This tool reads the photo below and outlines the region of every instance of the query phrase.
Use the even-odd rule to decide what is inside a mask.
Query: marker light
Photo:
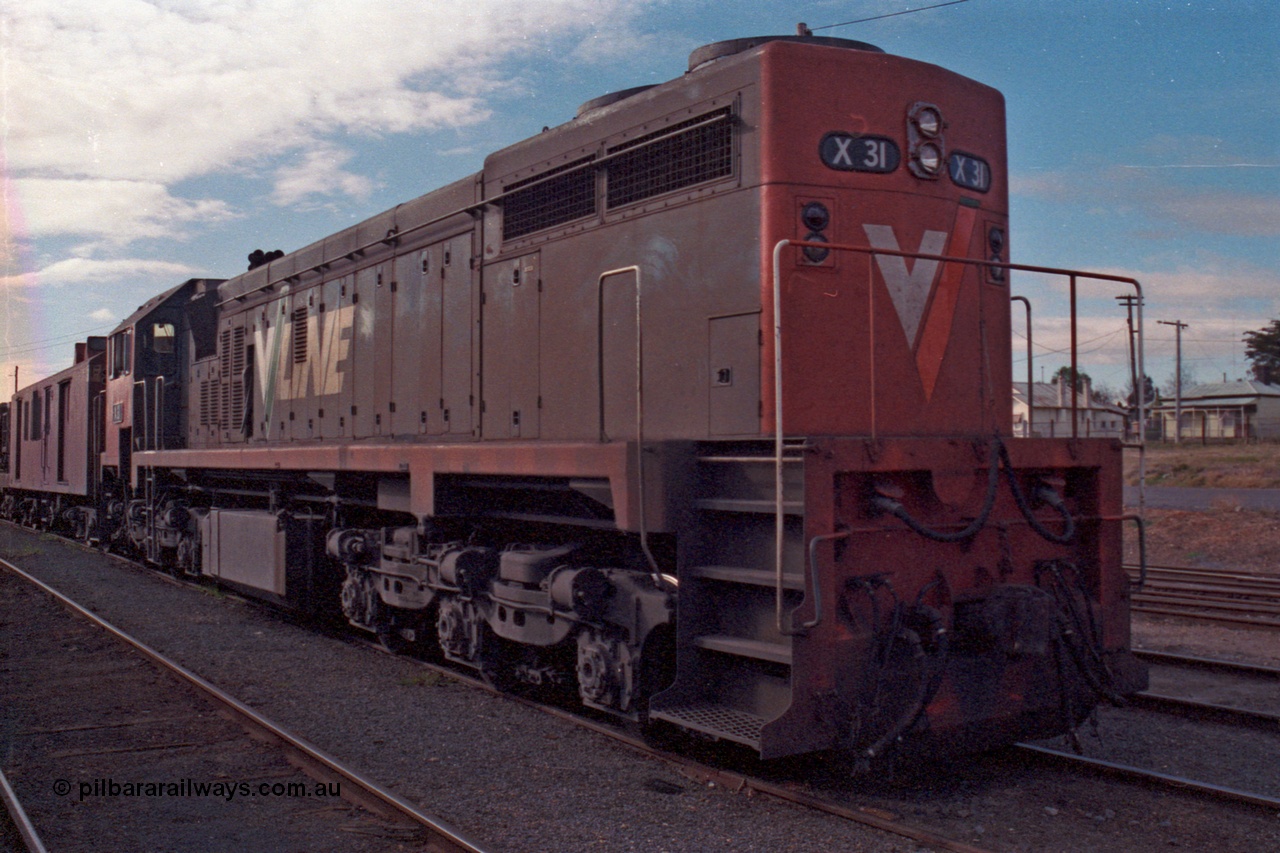
[[[816,264],[821,263],[831,254],[829,249],[810,246],[803,247],[803,253],[807,261]],[[809,234],[804,238],[806,242],[824,243],[828,242],[827,238],[820,233],[814,232]]]
[[[941,132],[942,126],[942,121],[940,115],[937,110],[931,107],[923,107],[916,114],[914,118],[915,123],[921,133],[929,137],[935,137]]]
[[[809,231],[820,232],[825,230],[830,220],[829,210],[822,204],[818,202],[810,202],[804,206],[801,216],[803,224]]]
[[[931,143],[924,143],[917,148],[915,153],[916,161],[922,169],[931,175],[936,175],[941,167],[942,159],[942,155],[940,149],[935,145]]]
[[[908,163],[911,172],[919,179],[937,180],[942,171],[945,158],[944,122],[939,107],[929,102],[916,102],[908,108],[906,118],[907,139],[910,156]]]

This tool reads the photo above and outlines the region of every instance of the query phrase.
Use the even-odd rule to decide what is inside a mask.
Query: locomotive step
[[[775,588],[777,584],[776,574],[773,570],[745,568],[731,566],[710,565],[693,567],[688,570],[691,577],[771,588]],[[804,591],[804,579],[799,573],[783,573],[782,584],[785,590]]]
[[[775,457],[771,455],[710,455],[697,457],[697,461],[701,463],[728,464],[755,463],[766,463],[771,465],[775,463]],[[783,456],[783,464],[803,463],[804,459],[802,455],[793,455],[788,453]]]
[[[767,500],[736,498],[705,498],[694,501],[696,509],[726,512],[731,512],[765,514],[773,515],[776,508],[774,500]],[[784,501],[783,508],[785,515],[803,516],[804,506],[802,501]]]
[[[650,711],[651,719],[665,720],[692,730],[759,748],[762,729],[768,720],[752,713],[735,708],[699,701],[694,701]]]
[[[727,654],[788,665],[792,664],[792,651],[789,646],[768,642],[724,635],[703,635],[692,640],[697,647]]]

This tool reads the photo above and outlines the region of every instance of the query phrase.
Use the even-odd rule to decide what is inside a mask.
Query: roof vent
[[[762,36],[734,39],[712,43],[695,49],[690,55],[687,68],[691,72],[713,61],[742,52],[766,43],[774,41],[794,42],[810,45],[859,50],[880,53],[884,53],[882,49],[871,44],[853,40],[831,37],[797,36]]]
[[[630,97],[641,93],[653,87],[653,85],[645,85],[617,91],[596,97],[582,104],[578,109],[575,115],[575,119],[580,118],[589,112],[603,108]]]

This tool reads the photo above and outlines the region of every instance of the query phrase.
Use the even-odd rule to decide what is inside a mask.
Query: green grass
[[[428,671],[410,676],[404,677],[399,680],[399,684],[406,687],[427,686],[439,686],[444,682],[444,678],[440,673]]]
[[[1261,444],[1244,447],[1237,445],[1204,445],[1186,443],[1181,445],[1163,444],[1148,444],[1146,455],[1146,484],[1156,486],[1241,488],[1280,488],[1280,444]],[[1130,449],[1125,451],[1125,481],[1131,485],[1137,485],[1138,451]]]

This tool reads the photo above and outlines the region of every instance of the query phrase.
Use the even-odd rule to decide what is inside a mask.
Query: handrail
[[[648,540],[645,489],[643,423],[643,369],[642,278],[641,269],[637,264],[602,272],[597,281],[597,354],[598,380],[599,422],[600,442],[608,441],[605,428],[604,373],[604,340],[603,287],[605,278],[630,272],[635,274],[636,364],[636,471],[640,545],[649,565],[655,586],[661,587],[663,580],[662,573],[651,551]]]
[[[1010,302],[1019,301],[1023,303],[1026,315],[1027,349],[1027,438],[1033,437],[1033,423],[1034,401],[1032,384],[1034,379],[1033,364],[1032,317],[1032,307],[1028,298],[1021,296],[1010,296]]]
[[[142,451],[153,449],[147,447],[147,422],[149,415],[149,404],[150,394],[145,377],[134,381],[133,385],[135,392],[140,385],[142,389],[142,404],[139,408],[136,402],[136,398],[129,400],[135,422],[132,427],[135,431],[133,435],[134,450]],[[136,420],[140,414],[143,419],[142,429],[138,430]]]
[[[774,392],[775,464],[775,615],[777,629],[784,635],[792,635],[799,632],[783,627],[783,551],[785,524],[782,487],[783,475],[783,432],[781,259],[783,250],[789,246],[861,253],[873,257],[881,255],[952,263],[1015,271],[1070,277],[1070,292],[1073,372],[1075,368],[1076,346],[1076,278],[1115,282],[1132,286],[1137,296],[1137,337],[1136,350],[1139,376],[1144,377],[1143,298],[1141,284],[1132,277],[973,258],[874,248],[845,244],[783,239],[774,244],[773,255]],[[1139,517],[1143,514],[1145,503],[1145,397],[1140,391],[1137,395],[1139,421],[1142,434],[1139,449]],[[1073,425],[1075,421],[1075,394],[1073,381]]]
[[[164,439],[163,416],[164,412],[165,380],[163,375],[157,375],[154,381],[155,385],[154,406],[154,420],[152,440],[152,449],[165,450]]]

